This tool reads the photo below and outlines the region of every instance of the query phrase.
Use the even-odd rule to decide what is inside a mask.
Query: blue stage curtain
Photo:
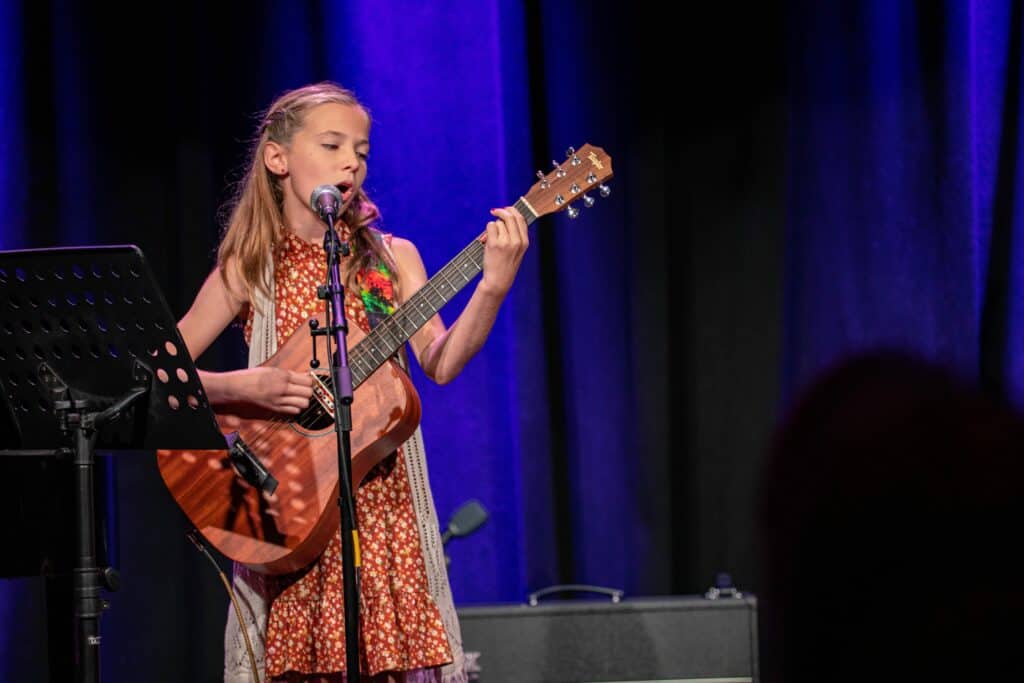
[[[1024,396],[1021,276],[1020,157],[1021,38],[1022,20],[1019,2],[896,3],[877,1],[802,5],[791,17],[789,166],[784,384],[789,394],[842,355],[873,346],[896,346],[929,357],[1018,400]]]

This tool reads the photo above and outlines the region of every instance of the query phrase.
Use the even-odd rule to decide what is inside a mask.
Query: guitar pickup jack
[[[245,481],[254,487],[264,491],[268,494],[273,494],[278,486],[278,481],[248,447],[236,432],[225,437],[229,443],[229,458],[233,467],[238,475]]]

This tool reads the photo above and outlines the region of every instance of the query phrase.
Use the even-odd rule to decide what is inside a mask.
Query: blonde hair
[[[217,264],[224,283],[231,290],[227,269],[230,265],[237,272],[245,286],[248,301],[254,302],[257,292],[269,297],[270,285],[268,268],[274,250],[283,236],[283,198],[282,179],[268,170],[264,163],[264,149],[270,140],[287,148],[304,124],[307,112],[321,104],[334,103],[358,107],[369,117],[369,113],[352,92],[332,82],[325,81],[290,90],[279,96],[264,113],[256,135],[252,142],[249,167],[236,192],[217,255]],[[380,216],[379,210],[360,187],[341,217],[351,234],[352,258],[347,261],[345,276],[350,284],[358,271],[382,262],[390,269],[397,289],[397,271],[392,257],[372,225]]]

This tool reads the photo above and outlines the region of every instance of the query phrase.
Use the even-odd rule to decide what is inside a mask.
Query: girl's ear
[[[280,176],[286,176],[288,172],[287,165],[287,155],[284,147],[278,143],[269,140],[264,146],[263,159],[264,164],[269,171],[274,174]]]

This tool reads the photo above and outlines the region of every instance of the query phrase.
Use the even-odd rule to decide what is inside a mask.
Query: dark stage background
[[[882,344],[909,348],[1016,397],[1024,386],[1021,362],[1018,186],[1021,16],[1018,2],[762,4],[724,9],[681,4],[673,23],[653,3],[571,2],[267,2],[233,6],[186,1],[149,7],[144,18],[70,2],[5,2],[0,14],[0,248],[135,243],[146,252],[175,315],[182,316],[210,267],[219,235],[218,214],[239,171],[258,114],[281,90],[328,77],[356,90],[375,117],[368,189],[383,209],[384,228],[416,241],[432,273],[481,231],[490,207],[513,202],[571,145],[596,144],[613,156],[613,195],[571,222],[565,215],[540,219],[522,272],[485,348],[453,385],[434,387],[416,370],[432,483],[442,521],[467,499],[478,498],[491,513],[484,528],[450,545],[453,592],[458,604],[521,601],[528,592],[555,583],[590,583],[624,589],[627,596],[701,593],[721,570],[756,594],[760,575],[754,513],[759,471],[772,427],[800,387],[845,353]],[[114,680],[218,680],[227,599],[212,569],[182,537],[187,527],[147,455],[115,458],[110,474],[114,552],[125,582],[102,621],[105,675]],[[0,680],[36,680],[46,651],[40,580],[23,578],[0,581]],[[245,351],[236,329],[198,361],[207,370],[238,367]],[[449,323],[466,297],[441,312]]]

